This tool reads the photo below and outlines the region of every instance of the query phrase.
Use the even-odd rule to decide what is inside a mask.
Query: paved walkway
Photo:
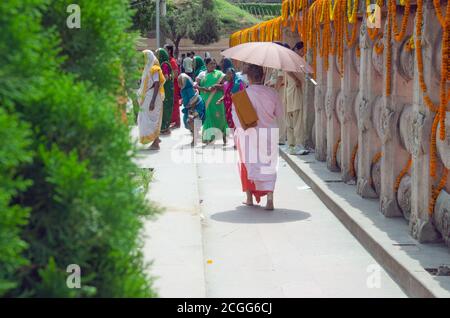
[[[186,146],[189,142],[187,129],[178,129],[169,137],[163,137],[160,152],[141,151],[138,162],[141,167],[155,167],[155,176],[149,195],[153,200],[166,207],[166,212],[146,225],[145,258],[154,261],[150,273],[156,277],[155,286],[162,297],[405,297],[404,293],[397,285],[284,161],[281,160],[275,195],[275,211],[269,212],[260,207],[244,207],[239,204],[244,199],[235,163],[205,163],[205,149],[192,149]],[[232,157],[235,153],[231,145],[224,148],[218,144],[214,153],[217,158]],[[191,157],[190,161],[173,163],[180,160],[180,156]]]

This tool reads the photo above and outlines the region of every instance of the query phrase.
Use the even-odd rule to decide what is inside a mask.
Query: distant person
[[[178,62],[180,69],[181,69],[181,73],[185,73],[185,71],[183,63],[185,58],[186,58],[186,54],[184,52],[179,59]]]
[[[216,85],[217,89],[222,89],[225,95],[216,103],[224,103],[225,111],[226,118],[228,127],[234,131],[235,125],[232,116],[232,95],[240,91],[245,89],[245,85],[241,79],[236,75],[236,70],[232,67],[228,67],[225,73],[225,81],[223,85]]]
[[[187,57],[184,59],[183,64],[184,70],[186,74],[192,78],[193,78],[193,60],[191,57],[191,53],[187,53]]]
[[[216,133],[221,132],[224,144],[226,144],[226,136],[227,124],[223,102],[218,102],[223,96],[223,92],[215,88],[216,84],[221,84],[225,76],[222,72],[216,69],[217,64],[214,59],[208,58],[206,61],[206,69],[204,77],[199,80],[199,90],[203,100],[205,101],[206,114],[205,121],[203,125],[203,142],[208,144],[214,141],[216,137]]]
[[[193,67],[193,75],[192,77],[194,81],[198,83],[205,75],[206,71],[206,68],[204,60],[199,56],[195,56],[194,58]]]
[[[172,69],[174,86],[173,105],[173,109],[171,121],[172,128],[180,128],[180,103],[179,105],[180,99],[180,89],[178,83],[178,77],[180,74],[180,70],[177,62],[174,56],[174,49],[173,45],[167,44],[165,47],[169,54],[170,60],[169,59]]]
[[[198,127],[201,127],[205,118],[205,104],[202,98],[199,94],[197,90],[195,90],[193,81],[187,74],[183,73],[178,77],[178,83],[181,90],[181,94],[183,105],[183,121],[185,128],[190,130],[193,137],[191,145],[194,146],[195,144],[195,138],[199,131],[195,131],[196,127],[195,122],[198,121]]]
[[[164,87],[165,79],[158,61],[153,52],[149,50],[144,50],[143,53],[145,58],[146,64],[143,71],[138,92],[138,101],[140,108],[138,115],[138,126],[140,143],[145,144],[151,143],[150,150],[159,150],[160,148],[159,144],[161,141],[159,137],[160,133],[163,108],[163,101],[165,97]]]
[[[258,119],[256,127],[243,130],[234,105],[233,106],[233,118],[236,126],[235,137],[239,158],[239,164],[242,188],[246,195],[246,200],[242,203],[248,206],[253,206],[253,196],[259,203],[261,196],[267,196],[266,210],[274,210],[274,199],[273,195],[277,177],[278,151],[276,136],[278,132],[278,118],[284,117],[282,105],[278,93],[272,88],[263,85],[264,71],[261,66],[251,64],[246,67],[246,71],[250,84],[246,90],[248,96],[257,114]]]
[[[303,147],[301,139],[301,129],[303,122],[303,92],[304,84],[299,73],[285,72],[285,80],[286,86],[285,91],[286,109],[287,139],[289,148],[288,150],[291,155],[305,155],[310,152]],[[292,50],[302,57],[304,56],[304,46],[303,42],[298,42]]]
[[[172,120],[173,106],[174,94],[173,71],[171,66],[170,59],[168,52],[164,48],[160,48],[154,52],[161,65],[161,68],[166,80],[164,85],[165,97],[163,104],[163,115],[161,127],[161,135],[170,135],[170,125]]]

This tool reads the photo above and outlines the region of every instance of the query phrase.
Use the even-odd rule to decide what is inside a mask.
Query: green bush
[[[0,262],[9,262],[8,267],[0,266],[0,283],[8,296],[67,297],[155,297],[141,251],[143,241],[141,235],[144,219],[158,211],[145,200],[145,193],[136,190],[141,184],[132,176],[140,173],[133,161],[135,150],[129,136],[129,128],[119,121],[115,96],[120,87],[120,75],[123,70],[127,88],[131,91],[138,75],[136,64],[141,60],[134,49],[135,34],[127,32],[132,22],[127,0],[80,0],[82,29],[68,29],[65,25],[67,6],[73,1],[23,0],[11,0],[0,4],[0,60],[7,62],[0,65],[0,105],[17,115],[3,119],[10,123],[5,130],[18,138],[5,150],[0,145],[0,154],[16,146],[16,153],[6,170],[0,169],[0,180],[6,180],[7,195],[0,198],[1,217],[13,215],[6,223],[11,238],[15,238],[7,248],[13,252],[6,261],[0,256]],[[81,266],[83,288],[70,290],[65,285],[66,269],[71,263]],[[3,254],[4,239],[0,235],[0,255]],[[29,210],[29,220],[24,229],[19,232],[27,217]],[[14,117],[27,124],[15,124]]]
[[[220,39],[219,32],[219,21],[214,11],[206,11],[201,13],[198,17],[198,21],[200,21],[198,25],[193,31],[191,35],[192,40],[197,44],[206,45],[211,43],[216,42]]]
[[[0,237],[0,296],[4,295],[10,289],[16,288],[18,284],[18,280],[15,274],[20,267],[29,264],[21,254],[27,245],[20,237],[21,229],[27,222],[28,214],[28,210],[18,205],[10,205],[12,198],[18,195],[18,191],[24,191],[30,183],[17,176],[17,172],[22,164],[30,161],[30,154],[27,150],[30,136],[28,127],[22,124],[13,116],[7,114],[4,109],[0,108],[0,146]]]

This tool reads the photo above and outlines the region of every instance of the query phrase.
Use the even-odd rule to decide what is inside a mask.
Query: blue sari
[[[205,118],[205,104],[202,98],[194,88],[192,80],[189,76],[183,73],[179,76],[183,79],[180,87],[181,91],[180,91],[182,99],[183,105],[184,106],[182,110],[183,116],[183,122],[186,128],[190,130],[189,123],[188,125],[189,115],[201,119],[203,125]],[[188,105],[196,98],[195,107],[188,107]]]

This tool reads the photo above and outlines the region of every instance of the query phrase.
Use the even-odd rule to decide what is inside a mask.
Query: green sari
[[[161,126],[161,131],[167,131],[170,127],[172,117],[174,100],[174,89],[173,72],[171,67],[169,55],[165,49],[160,48],[156,52],[156,56],[159,61],[164,75],[168,77],[164,84],[165,98],[163,104],[163,116]]]
[[[206,67],[203,59],[199,56],[195,56],[194,59],[194,69],[193,78],[194,82],[196,78],[202,71],[206,71]]]
[[[223,102],[218,105],[216,103],[219,99],[223,97],[223,91],[216,90],[212,92],[201,92],[201,96],[205,103],[206,109],[206,113],[205,120],[203,126],[203,141],[209,142],[215,139],[214,135],[215,131],[220,130],[224,134],[226,133],[226,129],[228,128],[226,119],[224,106]],[[215,71],[206,74],[204,78],[200,82],[200,86],[207,88],[211,87],[216,84],[219,84],[225,75],[219,70],[213,70]],[[216,129],[210,129],[215,127]]]

